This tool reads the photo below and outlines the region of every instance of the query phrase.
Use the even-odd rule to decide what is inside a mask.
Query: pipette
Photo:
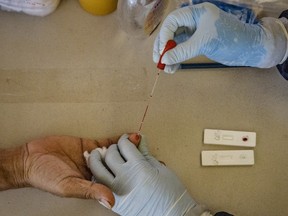
[[[149,106],[154,93],[154,91],[156,87],[160,74],[161,71],[164,70],[165,66],[166,65],[162,63],[162,58],[163,56],[168,50],[173,49],[177,45],[175,41],[173,40],[168,40],[168,41],[160,57],[159,61],[157,65],[158,71],[156,75],[155,81],[150,94],[148,100],[140,125],[138,132],[139,135],[142,128],[144,121],[146,117]]]

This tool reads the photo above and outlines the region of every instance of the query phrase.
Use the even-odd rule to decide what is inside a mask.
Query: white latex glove
[[[148,153],[145,141],[142,138],[138,151],[137,147],[128,140],[128,135],[124,134],[119,140],[118,143],[109,147],[106,153],[105,160],[105,164],[103,164],[99,150],[92,151],[88,160],[88,164],[98,183],[102,183],[112,189],[116,200],[115,205],[111,210],[123,216],[184,216],[193,216],[208,215],[208,212],[204,213],[203,207],[197,204],[191,197],[188,192],[175,174]]]
[[[45,16],[55,11],[60,1],[61,0],[0,0],[0,9],[7,11],[16,12],[22,12],[29,15],[38,16]]]
[[[179,44],[179,40],[177,46],[164,54],[162,59],[162,63],[166,64],[165,72],[170,73],[174,73],[179,67],[179,63],[200,55],[204,55],[214,61],[231,66],[250,66],[262,68],[269,68],[283,62],[287,59],[288,51],[288,36],[287,31],[280,19],[265,17],[257,24],[246,24],[237,19],[234,15],[229,14],[221,10],[211,3],[203,3],[197,5],[181,8],[174,11],[164,20],[159,34],[154,43],[153,60],[157,63],[167,41],[174,38],[174,34],[180,27],[184,27],[188,40]]]

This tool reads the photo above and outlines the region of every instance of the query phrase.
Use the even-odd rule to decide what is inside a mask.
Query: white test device
[[[202,166],[249,166],[254,165],[254,151],[252,150],[220,150],[214,151],[210,150],[212,151],[203,151],[201,152],[201,156]]]
[[[204,144],[219,145],[237,146],[246,147],[255,147],[256,145],[256,134],[255,132],[235,131],[226,130],[210,129],[205,129],[204,132]]]

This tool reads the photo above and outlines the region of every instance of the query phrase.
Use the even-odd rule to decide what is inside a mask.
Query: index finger
[[[118,143],[118,147],[120,152],[122,156],[126,161],[133,160],[133,161],[145,159],[143,155],[141,153],[137,148],[135,144],[134,144],[128,139],[129,137],[129,135],[125,134],[119,139]]]
[[[159,50],[160,54],[161,54],[168,40],[174,39],[174,35],[178,28],[183,27],[195,28],[196,27],[196,23],[194,19],[193,18],[193,14],[190,8],[189,7],[185,7],[176,10],[170,13],[164,21],[161,27],[159,34]]]
[[[120,136],[114,136],[114,137],[103,139],[91,140],[93,139],[81,139],[82,149],[83,152],[87,151],[90,152],[96,148],[108,147],[113,144],[117,144],[118,140],[119,140]]]

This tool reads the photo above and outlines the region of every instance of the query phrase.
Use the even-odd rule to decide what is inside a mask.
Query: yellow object
[[[111,13],[116,10],[118,0],[79,0],[80,4],[84,10],[94,15],[105,15]]]

